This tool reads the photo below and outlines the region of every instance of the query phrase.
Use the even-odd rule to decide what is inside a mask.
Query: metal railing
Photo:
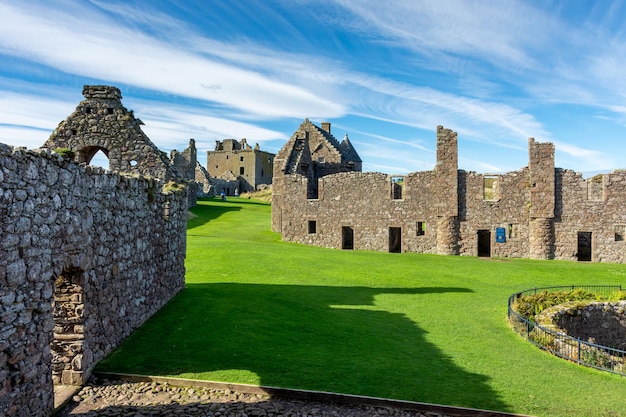
[[[626,376],[626,351],[585,341],[554,330],[541,325],[520,315],[512,306],[516,299],[525,295],[536,294],[543,291],[554,292],[580,289],[588,291],[605,298],[618,291],[622,291],[622,285],[603,286],[585,285],[566,286],[535,288],[516,293],[510,296],[508,302],[508,319],[514,331],[538,347],[567,360],[586,366],[615,373]]]

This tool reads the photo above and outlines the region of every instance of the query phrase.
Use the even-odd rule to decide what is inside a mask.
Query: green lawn
[[[270,205],[252,200],[231,198],[227,203],[214,200],[202,201],[191,210],[199,217],[188,222],[187,287],[98,366],[98,370],[169,376],[339,392],[505,411],[542,416],[564,416],[607,417],[626,416],[626,378],[578,366],[541,351],[512,332],[506,323],[506,305],[509,294],[536,286],[583,284],[626,284],[626,265],[548,261],[483,259],[464,257],[334,250],[280,242],[280,236],[270,231]]]

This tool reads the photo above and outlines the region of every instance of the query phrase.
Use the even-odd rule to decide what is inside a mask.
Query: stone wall
[[[556,198],[554,223],[555,243],[555,258],[560,259],[566,259],[573,260],[577,259],[577,236],[579,232],[590,233],[591,243],[591,260],[595,262],[609,262],[622,263],[626,262],[626,242],[620,234],[626,226],[626,172],[622,170],[600,176],[601,195],[588,194],[588,189],[597,186],[597,179],[584,179],[581,174],[570,170],[556,169]]]
[[[554,330],[560,331],[572,337],[600,345],[622,350],[626,350],[626,301],[600,302],[595,301],[582,306],[575,302],[554,307],[542,313],[540,320],[558,327]]]
[[[88,377],[94,365],[183,288],[187,202],[185,189],[167,191],[160,180],[127,176],[71,162],[47,150],[29,151],[0,144],[0,416],[44,416],[51,411],[53,404],[53,383],[80,383]]]
[[[437,126],[437,162],[433,171],[411,173],[399,179],[380,173],[341,172],[329,173],[318,178],[309,167],[316,162],[307,158],[306,133],[302,124],[275,158],[272,210],[272,227],[286,241],[336,248],[429,253],[476,256],[517,257],[540,259],[587,260],[597,262],[626,263],[626,171],[621,170],[584,180],[581,174],[554,167],[554,145],[529,139],[529,166],[516,171],[500,174],[481,174],[458,169],[457,142],[456,132]],[[311,194],[311,182],[316,182],[316,194]]]

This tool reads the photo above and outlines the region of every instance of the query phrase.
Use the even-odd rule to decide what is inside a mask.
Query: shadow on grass
[[[216,219],[227,212],[236,211],[240,211],[242,208],[227,202],[222,203],[216,199],[207,199],[207,201],[212,201],[212,204],[206,205],[198,204],[188,210],[198,217],[187,221],[187,231],[200,226],[201,226],[210,221]]]
[[[380,288],[214,283],[210,284],[191,284],[100,364],[97,369],[104,371],[217,379],[214,375],[202,376],[204,372],[231,370],[247,371],[236,375],[256,375],[259,381],[233,380],[227,382],[259,383],[263,385],[336,392],[505,411],[507,407],[490,387],[486,376],[468,372],[458,366],[437,347],[428,341],[424,330],[403,314],[388,312],[376,307],[375,297],[386,294],[409,297],[409,302],[420,303],[420,295],[437,293],[472,292],[465,288],[432,287],[426,288]]]

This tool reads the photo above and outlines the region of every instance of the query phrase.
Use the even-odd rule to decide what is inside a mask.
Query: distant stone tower
[[[437,137],[436,141],[437,151],[437,162],[434,170],[435,176],[435,187],[437,211],[437,253],[444,255],[459,255],[459,222],[458,215],[459,211],[458,174],[458,154],[457,133],[437,125]]]

